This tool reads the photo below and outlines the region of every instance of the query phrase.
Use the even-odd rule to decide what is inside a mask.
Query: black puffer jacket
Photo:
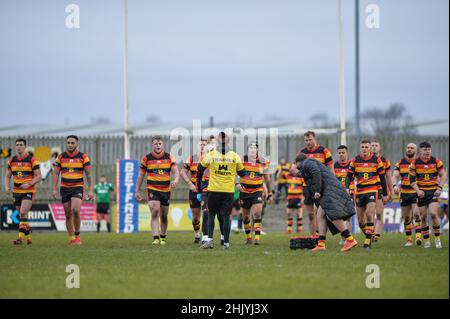
[[[326,216],[331,220],[343,219],[347,219],[355,214],[354,205],[350,196],[340,182],[330,170],[328,167],[314,159],[307,158],[299,163],[298,167],[299,171],[299,175],[303,177],[307,186],[309,192],[313,197],[316,192],[321,194],[319,204],[325,212]]]

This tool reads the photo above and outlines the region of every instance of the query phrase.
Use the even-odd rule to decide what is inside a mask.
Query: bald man
[[[412,217],[414,216],[415,239],[416,245],[422,245],[421,230],[421,218],[419,209],[417,203],[418,200],[416,191],[411,187],[409,179],[409,168],[412,161],[416,158],[417,150],[417,145],[413,143],[409,143],[406,148],[405,156],[402,159],[398,160],[393,169],[393,175],[392,179],[393,185],[393,190],[396,195],[400,194],[401,208],[406,238],[405,246],[408,247],[413,245],[412,236]]]

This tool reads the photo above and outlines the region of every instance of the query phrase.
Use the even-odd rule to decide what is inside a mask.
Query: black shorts
[[[376,200],[381,199],[381,201],[383,197],[383,193],[382,189],[378,189],[378,199]]]
[[[298,209],[302,207],[302,200],[299,198],[294,198],[292,199],[288,199],[287,201],[287,205],[286,207],[290,209]]]
[[[13,193],[14,202],[14,206],[17,207],[21,207],[22,201],[24,200],[28,200],[32,201],[34,198],[34,194],[32,193]]]
[[[252,205],[257,204],[262,204],[263,202],[262,196],[262,192],[257,192],[255,193],[250,193],[252,194],[244,193],[240,193],[240,203],[241,207],[248,210],[250,209]]]
[[[356,195],[356,206],[359,207],[364,207],[371,202],[376,203],[376,202],[378,198],[378,191],[376,191],[372,192],[363,194]]]
[[[304,198],[304,202],[303,200],[304,205],[313,205],[313,204],[317,207],[319,207],[320,203],[320,199],[315,199],[313,195],[308,189],[306,186],[303,190]]]
[[[421,207],[428,205],[432,203],[438,202],[438,200],[436,196],[434,194],[436,190],[424,190],[425,195],[421,198],[418,198],[418,206]]]
[[[170,197],[171,193],[169,192],[163,192],[152,190],[147,190],[147,201],[159,201],[161,206],[169,206],[170,202]]]
[[[110,204],[108,203],[97,203],[96,212],[98,214],[109,214],[110,212]]]
[[[200,208],[201,204],[202,203],[197,200],[197,194],[199,193],[195,192],[189,191],[189,204],[191,209],[194,208]]]
[[[209,212],[218,214],[223,215],[230,215],[232,210],[234,193],[216,192],[212,192],[208,191],[208,208]]]
[[[78,198],[82,200],[84,191],[82,187],[75,187],[71,188],[61,187],[60,190],[60,194],[62,198],[61,202],[63,203],[63,204],[68,202],[71,201],[71,198]]]
[[[400,198],[400,203],[401,207],[404,207],[409,206],[413,204],[417,204],[418,198],[416,193],[401,193]]]

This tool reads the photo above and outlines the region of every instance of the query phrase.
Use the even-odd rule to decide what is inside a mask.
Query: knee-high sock
[[[213,239],[215,224],[215,219],[216,213],[212,211],[209,211],[208,214],[209,214],[208,219],[208,236],[211,241]]]
[[[219,220],[222,219],[222,225],[223,225],[222,229],[225,243],[229,243],[229,238],[231,229],[230,214],[219,214]]]

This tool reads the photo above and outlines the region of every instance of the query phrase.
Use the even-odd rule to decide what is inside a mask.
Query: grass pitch
[[[385,234],[379,243],[369,251],[363,250],[360,246],[348,253],[339,253],[338,236],[328,238],[328,251],[316,253],[289,249],[289,234],[271,233],[263,237],[261,246],[245,246],[243,234],[231,234],[231,249],[224,252],[216,240],[215,249],[202,250],[192,243],[193,237],[191,232],[169,232],[167,246],[152,246],[150,233],[129,234],[82,233],[83,246],[66,247],[67,236],[62,233],[33,233],[33,246],[13,246],[11,242],[17,234],[2,232],[0,236],[0,298],[449,298],[449,276],[448,235],[442,236],[443,249],[415,247],[403,247],[404,236],[400,234]],[[80,289],[66,289],[67,264],[77,264],[80,268]],[[366,288],[366,266],[370,264],[377,264],[380,270],[380,288]],[[356,235],[357,240],[362,244],[362,235]]]

